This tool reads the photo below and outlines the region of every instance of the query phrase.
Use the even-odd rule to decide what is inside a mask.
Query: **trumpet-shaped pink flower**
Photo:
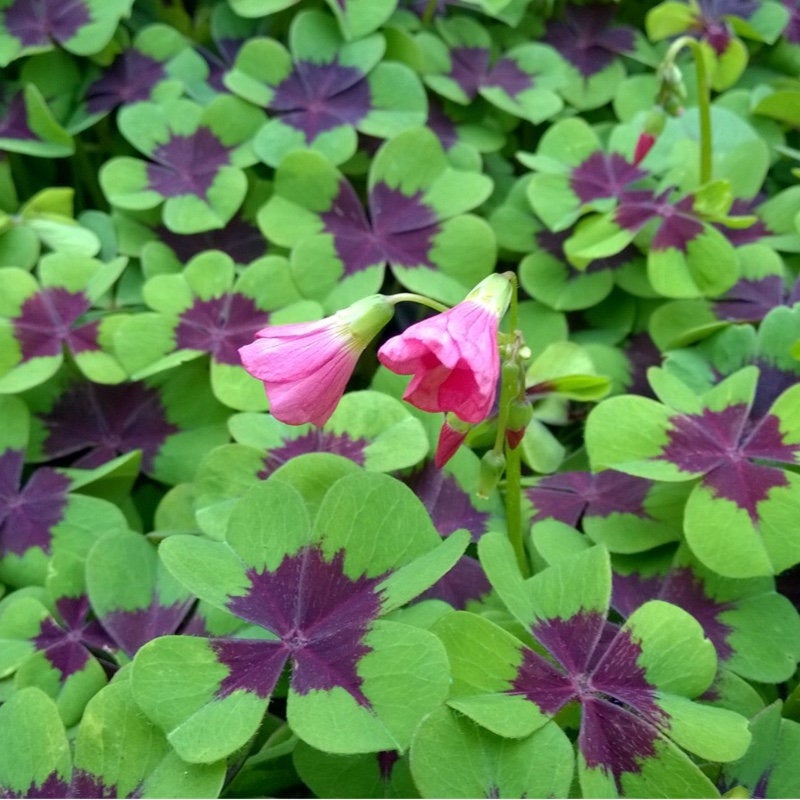
[[[393,306],[380,294],[363,299],[323,320],[266,327],[256,333],[256,340],[238,350],[243,365],[249,373],[264,383],[272,415],[283,422],[296,425],[310,423],[321,426],[329,419],[342,396],[360,355],[369,342],[393,315]]]
[[[493,406],[499,374],[499,358],[497,338],[499,321],[508,306],[512,286],[503,275],[493,274],[476,286],[461,303],[446,311],[412,325],[401,334],[387,341],[378,351],[379,360],[389,369],[399,374],[414,375],[403,397],[416,407],[429,412],[451,412],[464,422],[477,423],[488,416]]]

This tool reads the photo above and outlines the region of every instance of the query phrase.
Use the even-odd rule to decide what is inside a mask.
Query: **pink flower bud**
[[[452,412],[464,422],[478,423],[488,416],[493,406],[500,369],[497,339],[499,322],[509,303],[512,286],[507,278],[499,274],[492,274],[474,288],[461,303],[446,311],[412,325],[401,334],[390,339],[378,350],[378,358],[387,368],[399,374],[414,375],[405,392],[404,399],[421,410],[432,412]]]
[[[644,132],[639,135],[636,143],[633,158],[633,164],[637,167],[644,158],[645,158],[655,143],[656,137],[650,133]]]
[[[434,461],[436,467],[441,468],[450,460],[465,439],[472,426],[471,424],[462,422],[453,414],[447,414],[440,430]]]
[[[255,341],[238,349],[245,370],[264,383],[273,416],[285,423],[297,425],[309,422],[321,426],[328,420],[342,396],[360,355],[368,343],[393,316],[393,306],[381,295],[374,295],[363,299],[323,320],[266,327],[256,333]]]

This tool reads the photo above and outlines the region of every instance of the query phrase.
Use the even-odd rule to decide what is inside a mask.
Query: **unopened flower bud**
[[[500,452],[489,450],[481,459],[477,493],[478,497],[484,499],[488,498],[490,494],[497,486],[504,472],[506,463],[504,455]]]
[[[453,413],[447,413],[440,430],[434,461],[437,468],[441,468],[450,460],[464,440],[473,426],[461,420]]]
[[[519,444],[523,437],[526,429],[533,416],[533,409],[530,402],[516,397],[511,404],[509,410],[505,435],[508,446],[512,449],[516,448]]]

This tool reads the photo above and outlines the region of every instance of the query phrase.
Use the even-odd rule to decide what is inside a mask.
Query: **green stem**
[[[414,293],[397,293],[386,297],[387,301],[393,305],[403,302],[414,302],[430,308],[439,312],[449,311],[449,307],[430,298]]]
[[[673,42],[665,57],[665,63],[673,62],[680,50],[687,47],[691,50],[695,67],[699,121],[700,149],[699,178],[700,185],[704,185],[712,180],[712,136],[710,87],[703,49],[700,43],[692,37],[683,36]]]
[[[523,539],[522,512],[521,505],[522,501],[521,480],[521,456],[519,447],[512,449],[507,448],[506,455],[505,507],[508,537],[516,556],[521,575],[526,578],[530,576],[530,569]]]
[[[428,26],[432,20],[436,9],[437,0],[429,0],[429,1],[422,15],[421,19],[423,26]]]

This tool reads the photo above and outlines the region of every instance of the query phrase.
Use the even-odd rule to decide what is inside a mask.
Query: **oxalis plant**
[[[794,0],[666,0],[660,3],[527,0],[0,0],[0,797],[800,797],[800,532],[800,141],[800,4]]]

